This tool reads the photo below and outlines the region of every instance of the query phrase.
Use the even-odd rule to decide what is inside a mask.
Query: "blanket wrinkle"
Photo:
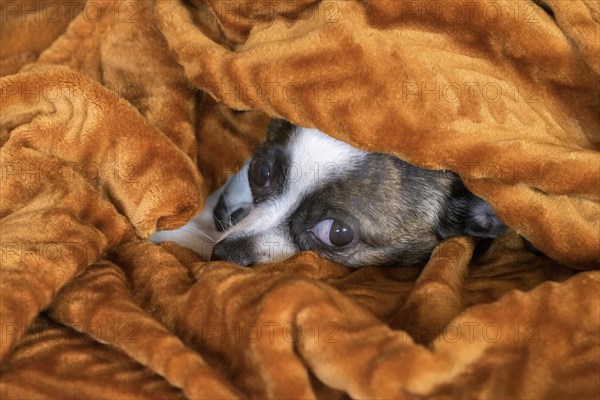
[[[78,272],[121,240],[131,240],[133,233],[125,219],[117,213],[112,204],[98,197],[93,188],[79,175],[70,175],[70,167],[39,155],[13,148],[7,143],[0,153],[0,158],[3,168],[15,167],[15,173],[3,175],[1,190],[3,197],[1,204],[0,235],[2,239],[2,278],[0,282],[0,312],[2,321],[6,326],[23,327],[31,323],[37,314],[49,304],[57,290]],[[5,358],[9,351],[24,332],[22,328],[6,337],[0,345],[0,359]],[[49,183],[36,176],[37,171],[53,171],[57,173],[55,180]],[[35,174],[25,179],[17,169],[23,167]],[[13,193],[13,203],[6,202],[6,193]]]
[[[160,223],[159,228],[176,227],[196,213],[201,204],[198,186],[200,179],[189,158],[181,155],[173,143],[145,123],[124,101],[94,82],[65,68],[54,70],[50,68],[2,78],[2,90],[3,109],[7,111],[7,120],[31,113],[32,108],[38,112],[36,118],[11,131],[10,137],[4,147],[17,146],[31,147],[63,160],[82,170],[86,178],[91,181],[98,190],[110,197],[119,210],[129,217],[141,237],[147,237],[157,228],[156,221]],[[172,175],[170,184],[186,191],[179,194],[179,201],[171,201],[150,196],[142,188],[152,188],[155,177],[150,173],[158,169],[165,175]],[[21,85],[38,88],[46,95],[32,97],[29,103],[20,102],[25,93],[18,89]],[[182,171],[178,163],[160,164],[145,156],[145,151],[177,161],[188,168]],[[99,136],[94,133],[103,131],[118,133],[124,131],[128,132],[128,136],[119,142],[109,136]],[[110,118],[111,112],[128,114],[130,119],[115,121]],[[138,147],[147,142],[146,146],[135,152],[128,151],[134,144]],[[51,104],[50,112],[39,113],[47,103]],[[45,133],[34,138],[31,133],[37,129]]]
[[[84,13],[78,15],[70,25],[66,33],[43,52],[34,64],[27,65],[24,70],[37,68],[44,65],[65,65],[91,78],[113,90],[136,107],[141,114],[145,116],[150,123],[168,137],[193,160],[196,160],[197,147],[194,137],[193,125],[194,92],[185,81],[180,66],[174,61],[164,40],[154,24],[149,24],[153,14],[152,1],[120,1],[118,8],[112,0],[94,1],[94,8],[99,17],[92,19]],[[110,54],[129,54],[128,58],[111,57]]]
[[[40,53],[48,47],[59,37],[63,34],[71,20],[79,14],[84,7],[84,2],[67,0],[59,2],[51,0],[45,0],[37,2],[42,7],[31,7],[32,3],[5,1],[2,5],[2,22],[0,26],[0,47],[2,54],[0,62],[0,77],[16,73],[25,65],[36,60]],[[46,7],[50,8],[53,13],[51,18],[46,18],[48,9]],[[40,35],[41,30],[44,34]]]
[[[0,3],[0,398],[67,398],[597,398],[600,394],[600,157],[600,38],[598,1],[458,0],[385,1],[127,0],[13,0]],[[173,229],[186,223],[203,207],[204,199],[238,170],[264,138],[269,120],[275,116],[321,130],[364,150],[388,152],[421,167],[456,171],[470,190],[488,201],[511,230],[486,248],[463,236],[440,243],[425,266],[347,268],[305,251],[285,261],[246,268],[226,262],[211,262],[174,243],[151,244],[144,239],[158,229]],[[527,251],[526,238],[543,254]]]
[[[104,261],[87,268],[85,272],[74,280],[57,295],[47,314],[58,322],[81,329],[92,326],[97,328],[87,334],[102,343],[109,343],[118,348],[143,365],[147,365],[159,374],[165,377],[169,383],[181,389],[187,398],[204,398],[209,397],[230,398],[241,398],[240,394],[233,389],[209,367],[205,363],[201,356],[185,347],[178,338],[149,316],[133,302],[123,271],[108,261]],[[148,352],[153,348],[162,348],[161,354]],[[202,376],[202,380],[198,380],[198,376]]]
[[[162,379],[157,374],[137,363],[116,348],[99,343],[84,333],[80,333],[64,325],[60,325],[42,315],[30,328],[20,344],[11,355],[11,368],[1,370],[0,390],[4,398],[55,398],[76,399],[96,397],[139,399],[159,398],[170,399],[185,399],[184,393]],[[131,385],[131,380],[135,380],[136,385]],[[93,325],[86,328],[93,331]]]
[[[600,21],[600,3],[588,0],[581,2],[573,3],[567,6],[559,0],[545,0],[552,10],[558,24],[565,33],[574,43],[582,54],[589,62],[594,69],[596,73],[600,74],[600,44],[594,40],[589,40],[597,34],[597,26]]]
[[[468,238],[452,238],[436,248],[432,255],[432,259],[423,270],[416,281],[412,290],[391,326],[403,329],[409,333],[414,340],[427,343],[440,334],[439,330],[448,325],[464,308],[462,296],[464,281],[468,274],[468,265],[473,253],[474,242]],[[411,332],[411,328],[419,328],[418,332]],[[424,333],[428,333],[427,337],[420,337]],[[434,308],[436,313],[430,312]]]
[[[128,104],[95,83],[64,68],[46,68],[2,78],[0,85],[3,114],[2,118],[4,140],[2,148],[2,243],[3,247],[2,322],[28,325],[39,312],[46,307],[58,289],[83,268],[123,240],[132,240],[131,222],[141,237],[147,236],[158,226],[170,226],[180,224],[192,216],[200,205],[199,179],[191,161],[168,140],[138,120]],[[149,188],[158,176],[169,177],[170,184],[181,192],[168,198],[146,196],[142,188]],[[136,154],[126,150],[130,145],[125,141],[115,141],[109,135],[100,136],[98,132],[118,132],[127,130],[130,138],[138,143],[150,142]],[[144,151],[178,162],[186,167],[170,169],[149,161]],[[10,293],[14,289],[33,299],[32,307],[26,308]],[[18,336],[12,336],[2,343],[2,358],[14,344]],[[116,123],[110,117],[112,112],[132,116]],[[116,212],[127,214],[130,223]],[[16,120],[22,124],[14,127]],[[179,196],[187,191],[183,199]]]

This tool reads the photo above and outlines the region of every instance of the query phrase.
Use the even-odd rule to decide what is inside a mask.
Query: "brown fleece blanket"
[[[1,186],[0,395],[5,398],[548,398],[600,397],[600,272],[600,90],[600,4],[594,0],[482,1],[223,1],[209,0],[105,1],[0,1]],[[182,226],[202,208],[204,198],[240,166],[264,136],[269,117],[278,117],[321,130],[365,150],[389,152],[419,166],[457,171],[470,190],[489,201],[513,231],[496,240],[486,252],[475,257],[472,239],[455,238],[438,245],[426,267],[348,269],[304,252],[282,263],[246,268],[223,262],[204,262],[196,253],[173,244],[153,245],[145,239],[155,231]],[[520,237],[528,238],[545,256],[526,251]]]

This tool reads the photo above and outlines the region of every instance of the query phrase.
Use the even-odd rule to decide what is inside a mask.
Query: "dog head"
[[[406,265],[426,262],[433,248],[442,240],[459,234],[492,239],[506,229],[486,202],[467,191],[457,175],[451,172],[435,171],[418,168],[388,154],[364,152],[313,129],[301,128],[281,120],[275,120],[270,125],[266,142],[259,146],[251,162],[244,167],[241,176],[231,180],[214,210],[215,223],[225,232],[213,249],[211,260],[226,260],[245,265],[284,260],[299,251],[312,250],[326,258],[353,267],[372,265]],[[241,203],[236,198],[245,199]]]

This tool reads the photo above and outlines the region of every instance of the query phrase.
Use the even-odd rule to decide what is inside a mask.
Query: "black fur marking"
[[[259,146],[253,158],[252,162],[263,163],[270,165],[271,171],[271,182],[270,186],[266,188],[258,186],[253,183],[252,172],[252,168],[248,168],[248,178],[255,205],[261,202],[267,198],[271,198],[282,194],[286,184],[289,166],[289,154],[287,148],[283,145],[277,144],[269,141]]]
[[[289,140],[294,134],[296,129],[295,125],[292,124],[287,121],[280,119],[273,119],[270,123],[267,132],[267,141],[281,145],[286,145]]]
[[[252,266],[255,262],[252,256],[254,254],[255,244],[254,238],[250,236],[240,236],[242,237],[233,238],[218,242],[213,248],[211,257],[211,261],[228,261],[247,266]]]
[[[456,180],[452,188],[452,192],[447,205],[443,216],[438,225],[437,230],[438,236],[442,239],[446,239],[451,237],[464,235],[479,238],[493,239],[508,230],[507,226],[498,219],[494,211],[490,205],[482,199],[468,191],[460,180]]]
[[[284,120],[278,119],[272,119],[269,125],[267,133],[267,140],[258,147],[255,152],[253,157],[252,162],[266,163],[271,166],[272,180],[271,185],[267,188],[263,188],[253,184],[251,167],[248,171],[248,177],[255,205],[269,198],[280,195],[284,191],[289,168],[289,161],[290,157],[287,145],[289,141],[294,135],[296,131],[296,127],[292,124]]]

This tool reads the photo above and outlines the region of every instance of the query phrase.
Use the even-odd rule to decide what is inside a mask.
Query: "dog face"
[[[364,152],[313,129],[299,128],[279,119],[271,123],[266,141],[257,150],[251,162],[240,172],[247,175],[247,179],[231,179],[214,210],[215,223],[225,232],[213,249],[211,259],[232,261],[244,265],[284,260],[299,251],[312,250],[326,258],[353,267],[372,265],[407,265],[426,262],[432,250],[442,239],[463,234],[480,237],[492,238],[507,229],[497,218],[489,205],[466,190],[457,175],[450,172],[434,171],[418,168],[388,154]]]

